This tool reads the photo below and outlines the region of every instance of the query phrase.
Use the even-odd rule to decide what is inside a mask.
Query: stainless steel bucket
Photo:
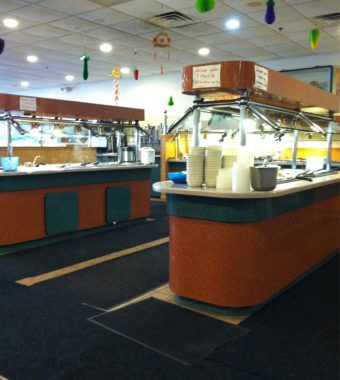
[[[266,166],[251,166],[250,168],[251,186],[254,190],[263,191],[267,191],[275,189],[277,182],[277,176],[278,166]]]

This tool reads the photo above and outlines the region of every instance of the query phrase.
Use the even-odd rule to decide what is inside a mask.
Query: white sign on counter
[[[36,111],[37,109],[36,98],[28,97],[20,97],[20,106],[19,104],[20,110],[27,111]]]
[[[254,69],[255,69],[255,87],[262,90],[267,91],[268,87],[268,69],[265,68],[260,66],[255,65]]]
[[[193,88],[201,88],[216,87],[220,87],[221,83],[220,75],[221,71],[221,64],[216,64],[214,65],[208,65],[193,67]]]

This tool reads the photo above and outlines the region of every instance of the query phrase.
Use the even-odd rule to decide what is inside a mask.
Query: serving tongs
[[[311,170],[306,170],[303,172],[295,176],[295,178],[308,181],[313,181],[313,178],[315,178],[318,176],[315,174],[320,173],[326,173],[331,171],[333,170],[326,170],[322,168],[313,171]]]

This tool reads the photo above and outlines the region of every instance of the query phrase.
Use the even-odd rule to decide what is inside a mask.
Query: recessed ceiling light
[[[120,70],[121,73],[124,74],[128,74],[130,72],[130,68],[126,67],[122,67]]]
[[[240,25],[240,21],[239,20],[235,18],[230,18],[232,19],[227,20],[225,24],[228,30],[229,29],[231,30],[238,29]]]
[[[73,76],[75,75],[66,75],[65,78],[67,81],[73,81],[75,77]]]
[[[29,82],[27,81],[21,81],[20,84],[22,87],[28,87],[29,86]]]
[[[8,28],[16,28],[18,25],[18,21],[15,19],[9,18],[7,18],[3,20],[3,25]]]
[[[209,54],[210,53],[210,49],[208,48],[207,48],[203,47],[205,48],[200,48],[198,51],[199,55],[205,56]]]
[[[112,51],[112,45],[108,43],[102,43],[100,46],[100,50],[103,52],[107,53]]]
[[[33,63],[37,62],[38,61],[38,57],[34,55],[28,55],[26,58],[28,62]]]

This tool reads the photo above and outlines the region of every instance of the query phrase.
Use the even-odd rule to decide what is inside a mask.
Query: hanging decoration
[[[168,61],[170,58],[170,51],[169,51],[171,44],[171,37],[166,33],[162,31],[161,30],[153,39],[153,45],[155,49],[154,54],[155,61],[157,58],[157,49],[160,49],[160,56],[162,57],[164,56],[163,51],[163,49],[167,49],[167,55]],[[163,74],[164,73],[163,64],[162,62],[161,64],[161,74]]]
[[[114,79],[114,100],[116,105],[118,105],[119,101],[119,79],[121,75],[120,71],[118,67],[115,67],[112,71],[111,75]]]
[[[4,40],[0,38],[0,56],[3,52],[5,47],[5,41]]]
[[[139,68],[138,70],[137,66],[133,65],[133,71],[134,79],[137,81],[139,78]]]
[[[201,13],[210,11],[214,9],[215,4],[214,0],[196,0],[195,5],[196,10]]]
[[[315,28],[311,30],[309,36],[309,40],[311,49],[317,49],[318,47],[319,42],[320,30],[317,28]]]
[[[137,81],[139,78],[139,70],[138,68],[134,63],[133,67],[133,71],[134,79]],[[135,47],[134,53],[134,57],[135,57],[134,61],[136,61],[137,50]]]
[[[90,56],[86,53],[82,53],[84,54],[79,59],[83,61],[83,79],[86,80],[87,80],[89,75],[88,66],[88,61],[90,60]]]
[[[275,4],[274,0],[268,0],[266,3],[265,21],[268,24],[273,24],[275,20],[276,16],[275,15],[275,9],[274,11]]]
[[[173,106],[174,104],[173,98],[171,95],[168,101],[168,105],[170,106]]]

